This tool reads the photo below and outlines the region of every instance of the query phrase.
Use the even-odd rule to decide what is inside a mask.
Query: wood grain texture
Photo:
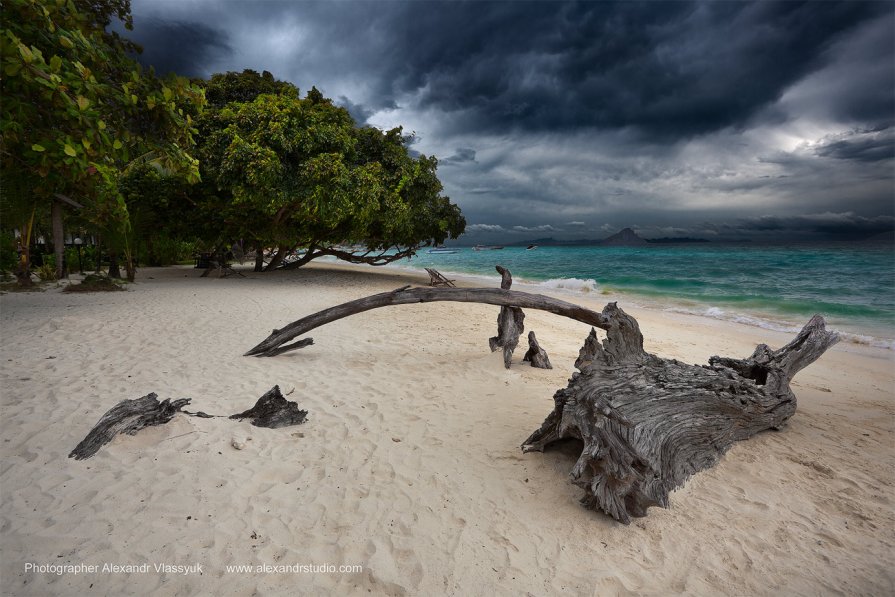
[[[502,306],[498,315],[498,332],[497,336],[489,338],[489,346],[492,353],[502,348],[504,364],[506,369],[511,368],[512,356],[519,342],[519,337],[524,330],[524,313],[521,308],[513,306]],[[495,268],[501,275],[501,289],[506,291],[510,290],[512,283],[512,276],[509,270],[499,265]]]
[[[168,399],[159,402],[154,392],[140,398],[124,400],[105,413],[84,439],[75,448],[68,456],[79,460],[90,458],[103,446],[109,442],[117,435],[121,433],[133,435],[145,427],[160,425],[167,423],[185,406],[190,403],[190,399],[186,398],[176,400],[172,402]]]
[[[837,334],[826,331],[823,318],[815,315],[792,342],[776,351],[760,344],[748,359],[712,357],[708,365],[691,365],[658,357],[643,351],[643,338],[636,320],[611,302],[602,312],[609,329],[601,344],[593,329],[575,362],[581,373],[574,373],[567,386],[554,394],[555,407],[541,426],[522,445],[523,452],[540,451],[560,440],[571,437],[582,441],[582,451],[570,474],[573,483],[586,491],[581,501],[588,508],[601,510],[626,525],[632,516],[644,516],[650,506],[668,507],[668,493],[683,484],[692,474],[713,466],[732,444],[769,429],[780,429],[796,411],[796,398],[789,386],[792,377],[839,340]]]
[[[228,418],[237,420],[252,419],[252,425],[259,427],[278,428],[300,424],[305,422],[308,411],[299,409],[296,402],[288,401],[281,393],[279,386],[275,386],[259,398],[253,408],[238,414],[232,415]]]
[[[523,362],[529,362],[533,368],[552,369],[552,365],[546,352],[538,342],[534,331],[529,331],[528,338],[529,348],[523,358]]]

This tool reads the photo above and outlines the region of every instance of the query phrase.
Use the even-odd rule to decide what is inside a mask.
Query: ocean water
[[[457,254],[431,254],[425,251],[397,265],[417,269],[431,266],[443,273],[483,278],[483,285],[496,285],[499,277],[493,266],[500,264],[512,271],[515,285],[522,284],[556,291],[610,295],[619,301],[728,320],[784,331],[798,331],[816,312],[824,316],[829,327],[842,333],[844,340],[895,349],[895,251],[892,244],[835,243],[819,245],[764,246],[749,244],[699,244],[634,247],[542,247],[532,250],[514,247],[490,251],[476,251],[468,247],[455,247]]]

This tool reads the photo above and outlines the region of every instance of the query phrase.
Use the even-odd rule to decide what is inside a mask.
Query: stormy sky
[[[313,85],[350,111],[358,122],[384,128],[400,125],[417,136],[412,150],[439,157],[439,177],[468,220],[468,242],[507,242],[536,238],[601,238],[629,225],[645,237],[694,236],[710,239],[855,238],[893,230],[895,211],[895,2],[768,2],[432,2],[428,1],[288,2],[237,0],[133,0],[134,30],[127,35],[145,47],[139,60],[161,72],[204,77],[222,71],[266,70],[306,91]]]

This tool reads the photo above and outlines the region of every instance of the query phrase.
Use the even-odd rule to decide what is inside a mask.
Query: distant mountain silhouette
[[[625,228],[620,231],[603,240],[600,244],[604,246],[640,246],[648,244],[646,240],[637,235],[631,228]]]
[[[552,237],[533,239],[512,243],[508,246],[528,246],[532,245],[547,246],[643,246],[649,244],[695,243],[706,243],[710,241],[704,239],[688,237],[666,237],[655,239],[645,239],[636,234],[631,228],[626,228],[602,240],[595,239],[558,240]]]

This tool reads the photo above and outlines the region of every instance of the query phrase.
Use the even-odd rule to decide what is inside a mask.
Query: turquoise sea
[[[797,331],[815,312],[824,315],[830,328],[843,332],[844,340],[895,349],[895,250],[890,243],[873,244],[843,243],[779,246],[701,243],[697,244],[654,244],[643,247],[539,247],[530,251],[523,247],[509,247],[499,250],[476,251],[469,247],[449,247],[458,251],[451,254],[429,254],[425,249],[399,266],[414,268],[433,267],[446,274],[489,278],[484,284],[497,284],[496,263],[509,268],[516,283],[572,293],[608,294],[630,303],[695,314],[786,331]]]

